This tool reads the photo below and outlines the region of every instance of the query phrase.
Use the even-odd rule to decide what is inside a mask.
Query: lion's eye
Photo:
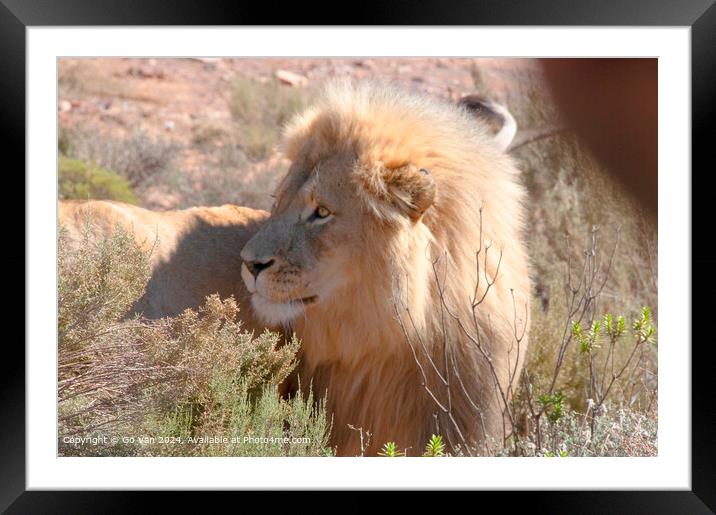
[[[327,208],[323,206],[318,206],[314,213],[317,219],[318,218],[324,218],[328,217],[331,213],[331,211]]]

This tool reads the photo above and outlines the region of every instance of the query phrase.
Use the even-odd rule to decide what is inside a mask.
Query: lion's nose
[[[266,261],[244,261],[244,263],[250,272],[255,278],[258,277],[259,273],[264,270],[270,267],[274,264],[275,260],[274,259],[270,259]]]

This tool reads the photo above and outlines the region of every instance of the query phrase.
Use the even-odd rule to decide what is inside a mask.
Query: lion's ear
[[[402,211],[414,221],[418,221],[424,213],[434,202],[436,191],[436,184],[432,173],[426,169],[410,164],[396,168],[386,170],[384,176],[385,184],[395,206]]]

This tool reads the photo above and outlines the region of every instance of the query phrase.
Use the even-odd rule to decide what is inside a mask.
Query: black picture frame
[[[692,116],[692,173],[683,180],[703,179],[712,174],[709,165],[716,114],[716,7],[713,0],[603,0],[598,2],[583,0],[533,0],[427,1],[413,4],[364,1],[350,8],[335,9],[333,19],[317,17],[299,2],[278,7],[251,2],[126,0],[122,2],[93,0],[0,0],[0,95],[3,157],[15,156],[18,167],[25,167],[25,29],[30,26],[135,25],[277,25],[302,23],[312,25],[522,25],[691,26]],[[713,436],[716,418],[709,353],[712,337],[697,338],[695,331],[708,325],[700,323],[684,330],[697,345],[692,345],[692,418],[691,491],[485,492],[482,497],[507,496],[535,512],[565,513],[710,513],[716,510],[716,440]],[[6,336],[1,354],[0,397],[2,428],[0,435],[0,509],[13,513],[121,513],[147,511],[150,496],[161,496],[162,507],[170,510],[168,503],[180,503],[183,508],[206,506],[205,501],[189,497],[186,492],[155,493],[131,492],[25,491],[25,353],[15,340]],[[716,286],[713,272],[716,258],[701,238],[692,237],[692,274],[700,279],[698,291],[705,291],[706,299],[698,300],[692,288],[692,320],[709,322],[711,316],[710,296]],[[698,232],[697,226],[711,219],[706,196],[713,190],[707,187],[692,188],[692,235],[709,234],[708,228]],[[24,199],[24,178],[7,170],[4,178],[9,197]],[[379,500],[353,492],[354,502],[341,501],[342,505],[356,511],[387,502],[389,495]],[[3,271],[25,269],[25,254],[6,252],[0,255]],[[14,219],[3,227],[5,234],[25,242],[25,225]],[[5,287],[9,291],[23,291],[18,273],[6,273]],[[445,507],[443,496],[421,495],[424,506]],[[296,492],[283,497],[294,506],[300,506],[305,493]],[[261,494],[272,506],[282,496],[265,492]],[[686,347],[692,341],[672,342]],[[19,311],[21,303],[15,302],[14,310]],[[314,509],[307,502],[303,509]]]

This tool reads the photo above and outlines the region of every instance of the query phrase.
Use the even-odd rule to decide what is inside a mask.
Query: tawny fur
[[[152,273],[144,295],[132,309],[150,319],[177,315],[187,308],[196,308],[203,305],[206,296],[217,292],[223,297],[234,295],[240,308],[240,316],[246,329],[264,330],[265,324],[256,321],[252,314],[249,295],[240,275],[241,260],[239,254],[242,247],[256,232],[269,213],[262,211],[230,205],[215,207],[196,207],[184,210],[154,211],[123,203],[111,201],[69,201],[59,201],[59,224],[67,230],[70,243],[75,244],[81,240],[85,225],[89,221],[99,237],[110,234],[118,224],[134,234],[137,241],[146,252],[151,252],[150,259]]]
[[[360,435],[349,424],[372,434],[366,453],[375,454],[383,443],[391,440],[414,456],[421,453],[431,433],[441,433],[453,450],[460,447],[471,453],[488,453],[491,440],[499,441],[511,429],[503,414],[504,401],[516,387],[527,345],[530,282],[524,233],[526,193],[513,160],[496,145],[484,126],[461,108],[378,84],[334,83],[316,105],[294,119],[285,131],[284,151],[294,164],[277,190],[278,203],[266,225],[244,248],[244,258],[274,260],[278,263],[261,274],[265,296],[272,298],[303,298],[318,291],[320,297],[292,322],[303,344],[299,372],[304,387],[310,380],[317,395],[327,391],[327,407],[333,418],[332,442],[341,456],[360,453]],[[311,191],[322,188],[324,196],[340,198],[334,218],[322,229],[306,227],[300,205],[313,203]],[[427,169],[437,188],[433,204],[422,213],[409,204],[422,187],[415,169]],[[495,282],[473,315],[471,304],[477,282],[477,300],[483,296],[488,279]],[[311,254],[319,257],[317,262],[300,261]],[[479,283],[475,256],[479,250]],[[465,332],[479,339],[479,347]]]

